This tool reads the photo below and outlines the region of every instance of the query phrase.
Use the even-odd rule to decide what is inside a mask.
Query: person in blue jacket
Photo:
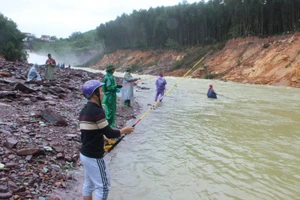
[[[209,98],[213,98],[217,99],[217,93],[214,91],[213,86],[212,84],[209,84],[209,88],[207,93],[207,97]]]

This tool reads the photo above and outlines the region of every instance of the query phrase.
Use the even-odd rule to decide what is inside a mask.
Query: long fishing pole
[[[217,96],[222,96],[229,99],[234,100],[234,99],[229,97],[222,94],[216,93]],[[207,95],[207,93],[201,92],[198,93],[200,94]]]
[[[142,115],[136,123],[131,126],[134,127],[150,112],[150,111],[155,108],[155,107],[160,101],[160,100],[173,90],[181,80],[187,76],[199,63],[203,61],[203,59],[209,55],[212,51],[212,50],[205,55],[196,63],[194,64],[192,68],[187,71],[170,89],[158,100]],[[104,156],[115,148],[119,143],[126,135],[127,134],[123,134],[107,151],[107,152]]]

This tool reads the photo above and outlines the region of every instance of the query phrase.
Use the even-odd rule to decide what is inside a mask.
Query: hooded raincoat
[[[165,79],[161,76],[159,76],[156,81],[156,92],[155,101],[159,100],[158,99],[159,96],[160,98],[164,96],[165,87],[167,83]]]
[[[137,80],[133,78],[130,72],[126,71],[128,72],[125,72],[123,81],[122,94],[122,98],[124,101],[127,100],[133,100],[134,98],[134,93],[133,89],[134,85],[134,81],[135,81]]]
[[[27,79],[26,81],[29,82],[33,80],[34,79],[38,80],[39,82],[41,79],[40,75],[37,71],[37,66],[39,65],[35,64],[30,68]]]
[[[211,86],[208,90],[207,95],[208,98],[212,98],[217,99],[217,95],[213,88]]]
[[[107,71],[107,72],[103,80],[104,85],[102,86],[102,90],[104,93],[104,98],[102,102],[104,104],[106,112],[106,118],[111,128],[115,126],[116,109],[117,97],[116,92],[117,84],[115,79],[110,71]]]

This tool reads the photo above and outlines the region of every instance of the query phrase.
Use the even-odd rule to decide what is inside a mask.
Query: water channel
[[[109,200],[166,200],[245,199],[249,200],[300,199],[300,90],[295,88],[242,84],[238,83],[186,78],[181,81],[157,107],[153,110],[137,125],[134,133],[126,137],[107,157],[112,179],[112,186],[109,196]],[[136,90],[135,95],[142,108],[141,115],[150,108],[149,104],[153,104],[155,92],[154,85],[156,77],[133,75],[142,78],[143,82],[141,86],[150,88],[150,90]],[[209,83],[213,83],[216,91],[220,96],[217,100],[208,99],[205,94]],[[169,89],[179,78],[166,77]],[[128,122],[131,126],[136,120]],[[122,72],[115,75],[122,76]]]
[[[243,84],[228,82],[213,81],[216,92],[220,94],[217,100],[208,99],[205,94],[211,81],[195,79],[183,79],[167,97],[137,125],[135,133],[127,137],[116,150],[110,164],[113,186],[109,197],[114,200],[149,200],[218,199],[300,199],[300,89],[291,88]],[[153,102],[155,77],[145,77],[144,86],[152,89],[150,90],[136,93],[137,101],[142,103],[143,112],[150,108],[146,105]],[[169,89],[179,78],[167,77]]]

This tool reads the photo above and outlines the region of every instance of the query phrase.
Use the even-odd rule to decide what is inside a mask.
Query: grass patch
[[[204,79],[212,79],[216,77],[216,74],[212,73],[207,73],[204,77]]]

